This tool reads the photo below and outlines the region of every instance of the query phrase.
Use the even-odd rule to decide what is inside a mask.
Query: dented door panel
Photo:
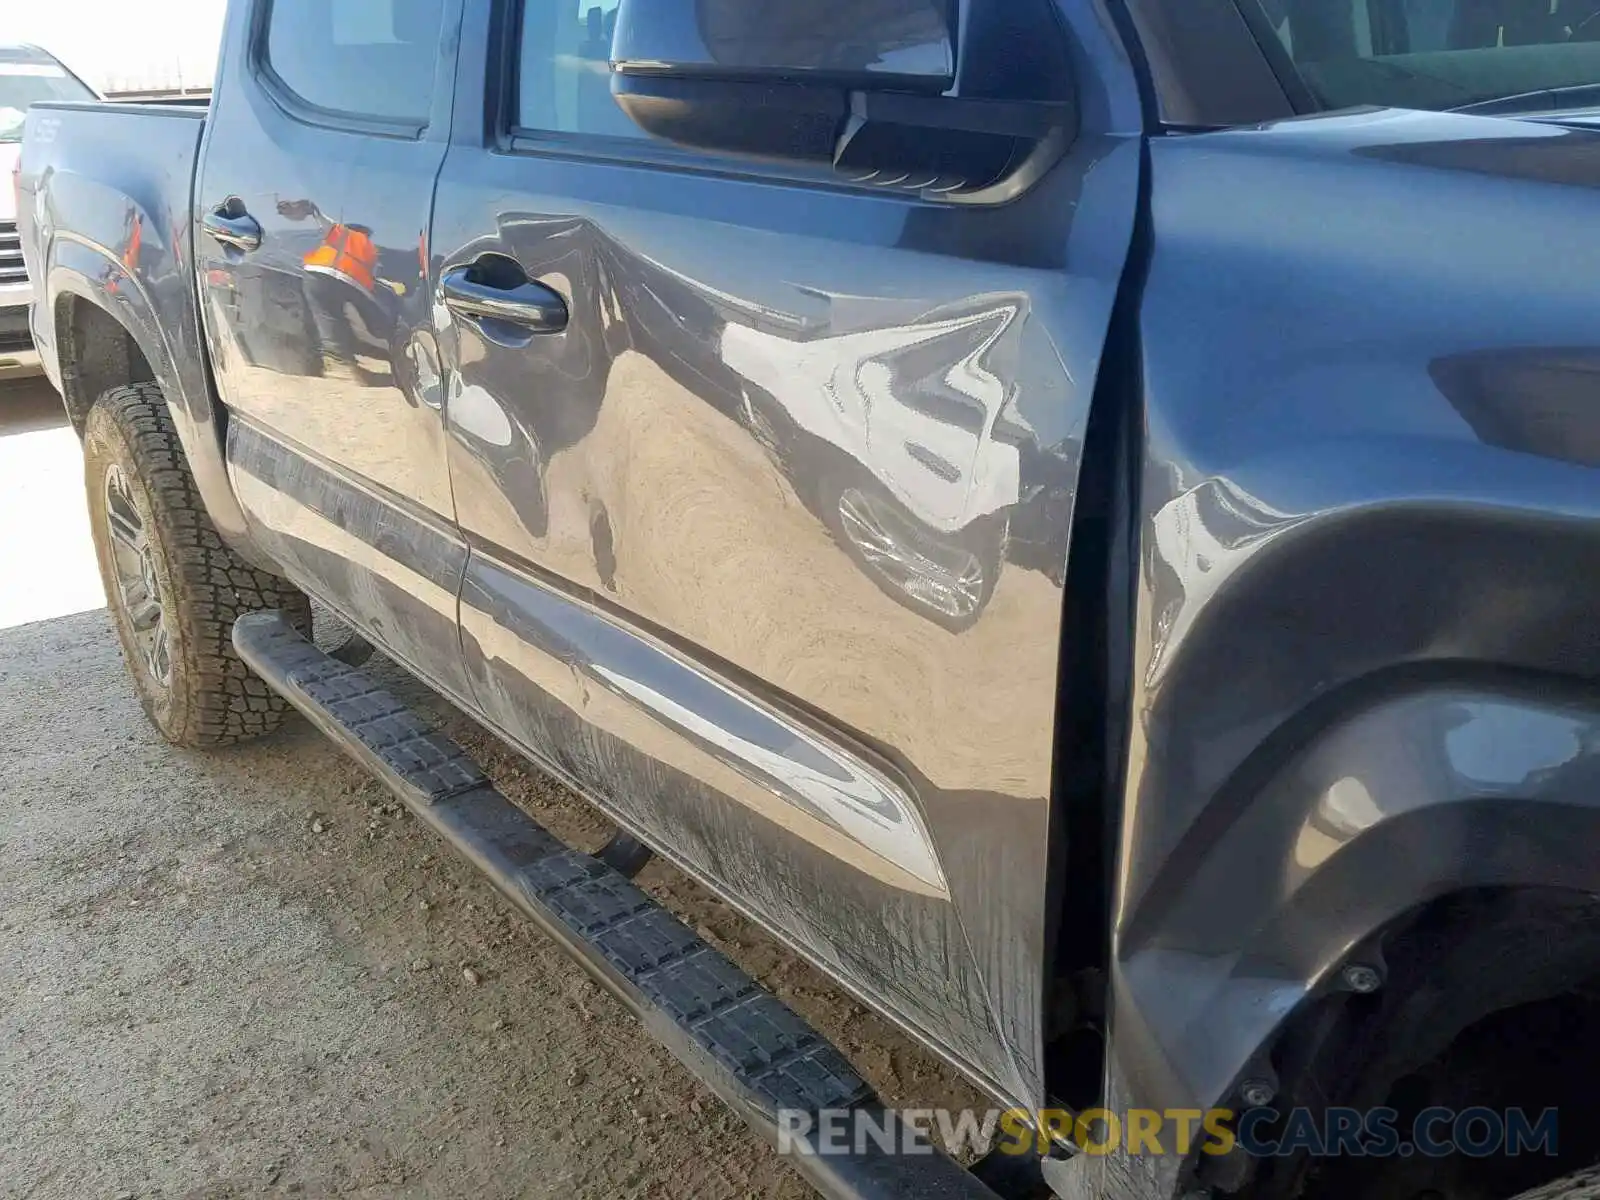
[[[451,486],[469,553],[461,602],[463,651],[476,705],[493,725],[618,819],[1003,1097],[1041,1103],[1054,738],[1068,534],[1090,401],[1138,204],[1140,118],[1129,92],[1091,104],[1079,145],[1036,190],[1004,209],[964,209],[846,188],[548,153],[491,153],[458,137],[441,175],[433,224],[437,274],[501,255],[567,302],[567,330],[529,336],[434,309],[445,380]],[[1087,64],[1108,49],[1105,27],[1086,13],[1075,31]]]

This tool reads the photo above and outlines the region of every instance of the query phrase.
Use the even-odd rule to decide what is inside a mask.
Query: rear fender
[[[187,338],[181,355],[174,348],[145,284],[112,250],[80,235],[58,230],[47,253],[46,299],[50,316],[48,364],[75,427],[81,430],[90,405],[108,387],[148,378],[160,384],[206,510],[226,543],[260,566],[271,568],[270,561],[251,544],[241,509],[227,477],[223,452],[223,409],[214,400],[199,339]]]

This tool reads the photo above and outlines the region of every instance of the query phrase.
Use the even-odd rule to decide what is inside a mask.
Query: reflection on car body
[[[903,300],[817,294],[834,316],[820,320],[753,307],[728,293],[631,252],[588,222],[516,216],[506,219],[507,239],[540,238],[557,256],[531,268],[543,280],[588,280],[571,294],[594,297],[594,311],[572,322],[569,347],[539,365],[559,371],[567,394],[589,396],[588,405],[517,406],[482,425],[478,411],[529,385],[526,380],[488,387],[453,384],[452,413],[461,405],[461,433],[532,421],[517,439],[531,472],[507,471],[524,527],[541,537],[545,519],[540,464],[581,440],[600,411],[613,361],[627,348],[642,352],[761,440],[806,503],[869,579],[897,601],[954,630],[969,626],[989,603],[1007,550],[1010,522],[1024,494],[1023,462],[1034,436],[1015,406],[1018,341],[1029,314],[1027,297],[1017,294],[978,295],[960,304],[908,316]],[[460,354],[473,360],[477,329],[454,327]]]
[[[1016,441],[998,436],[1002,415],[1011,407],[1016,349],[1007,343],[1028,311],[1025,296],[977,297],[955,310],[935,311],[908,323],[797,339],[729,322],[720,341],[722,360],[742,378],[747,409],[781,460],[813,448],[836,461],[790,475],[816,481],[812,496],[818,512],[861,568],[888,594],[956,629],[975,621],[992,594],[1005,549],[1008,515],[1021,497],[1021,454]],[[1011,429],[1025,431],[1013,412]]]

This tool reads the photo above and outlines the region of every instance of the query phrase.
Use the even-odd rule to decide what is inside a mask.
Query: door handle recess
[[[455,315],[466,319],[499,321],[518,326],[532,333],[554,333],[564,331],[569,320],[566,301],[551,288],[530,279],[514,261],[500,255],[492,255],[469,266],[446,272],[441,281],[441,289],[446,307]]]
[[[224,205],[206,214],[202,220],[202,226],[206,234],[221,245],[243,252],[255,251],[262,244],[262,226],[235,201]]]

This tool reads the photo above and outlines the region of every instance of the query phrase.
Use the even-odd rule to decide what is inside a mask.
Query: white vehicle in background
[[[43,101],[95,101],[98,94],[48,53],[34,46],[0,44],[0,178],[9,182],[15,178],[27,109],[31,104]],[[0,183],[0,378],[36,363],[28,315],[31,294],[18,235],[15,187]]]

